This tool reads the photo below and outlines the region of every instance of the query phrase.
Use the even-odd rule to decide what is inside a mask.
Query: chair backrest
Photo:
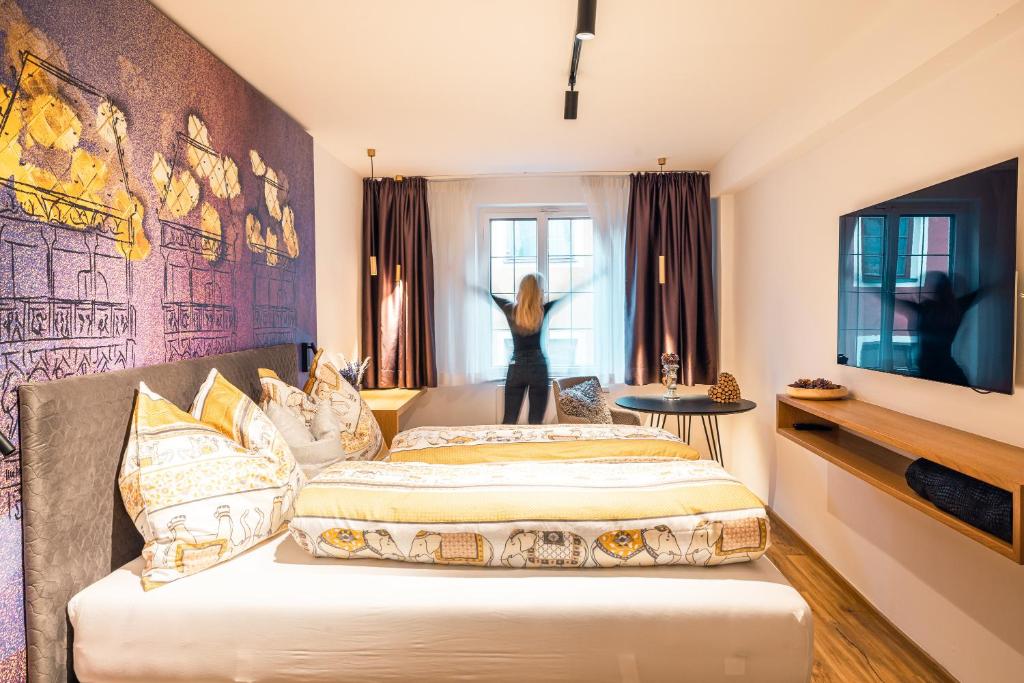
[[[589,380],[597,380],[597,376],[582,376],[578,377],[571,377],[552,379],[552,388],[555,404],[557,420],[560,423],[582,423],[586,421],[577,417],[566,415],[562,411],[559,399],[561,391],[572,387]]]

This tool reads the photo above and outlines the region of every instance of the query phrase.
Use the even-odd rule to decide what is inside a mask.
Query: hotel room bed
[[[767,560],[708,569],[682,566],[607,570],[507,570],[418,565],[365,560],[349,561],[312,558],[284,533],[230,561],[154,591],[143,591],[139,578],[141,560],[136,559],[72,597],[68,612],[75,633],[74,662],[82,682],[361,681],[510,680],[665,681],[673,680],[787,682],[808,680],[812,644],[809,607]]]
[[[606,681],[699,680],[801,681],[810,678],[812,618],[805,602],[766,559],[714,568],[676,566],[608,569],[538,570],[488,569],[313,558],[285,533],[221,565],[145,593],[139,583],[141,538],[125,511],[115,482],[139,380],[180,406],[187,406],[211,367],[255,399],[260,392],[257,368],[271,368],[287,383],[298,383],[297,347],[284,345],[143,368],[22,386],[20,395],[29,680],[35,681],[93,681],[480,680],[583,680]]]

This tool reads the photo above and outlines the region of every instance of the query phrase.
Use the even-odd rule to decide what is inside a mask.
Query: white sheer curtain
[[[595,347],[597,374],[604,385],[623,382],[625,374],[625,244],[629,199],[629,176],[582,176],[581,182],[587,207],[593,220],[595,251],[595,297],[598,304],[595,311]]]
[[[435,283],[435,301],[434,305],[437,373],[440,387],[478,383],[488,380],[484,359],[488,356],[480,350],[490,347],[491,302],[475,288],[486,282],[485,262],[481,255],[486,243],[477,224],[473,195],[474,180],[428,181],[428,206],[430,217]]]

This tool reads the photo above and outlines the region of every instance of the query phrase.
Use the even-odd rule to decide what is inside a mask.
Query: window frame
[[[879,334],[857,335],[856,358],[859,367],[865,345],[871,343],[879,343],[879,369],[888,372],[913,372],[913,367],[909,370],[894,367],[894,346],[912,344],[912,337],[894,329],[896,298],[902,291],[918,289],[923,285],[927,269],[920,267],[914,270],[913,261],[914,256],[928,257],[942,255],[926,253],[930,224],[925,223],[921,229],[907,235],[908,253],[902,256],[908,265],[905,274],[898,270],[900,235],[902,219],[945,218],[949,220],[949,233],[947,251],[947,270],[954,273],[958,239],[959,225],[970,218],[968,209],[953,203],[947,204],[935,202],[929,204],[928,211],[915,211],[913,206],[901,205],[892,206],[880,205],[856,217],[858,222],[863,218],[882,218],[881,277],[865,276],[863,263],[864,257],[877,255],[860,253],[854,262],[854,283],[861,289],[876,289],[881,299]],[[855,229],[858,248],[862,248],[862,228],[858,224]],[[839,319],[844,319],[842,312]]]
[[[549,284],[548,221],[555,219],[584,219],[592,221],[593,240],[596,244],[597,236],[592,217],[586,204],[567,203],[556,205],[522,205],[486,206],[481,208],[478,217],[478,227],[482,237],[479,242],[482,248],[477,261],[484,266],[480,269],[483,281],[480,286],[491,296],[492,268],[491,220],[524,220],[535,219],[537,223],[537,271],[545,277],[545,302],[550,301]],[[493,380],[504,379],[507,365],[493,365],[493,340],[494,328],[488,317],[487,344],[487,376]],[[549,366],[549,373],[552,378],[598,373],[596,357],[591,365],[583,366]],[[598,271],[596,245],[590,255],[594,274]],[[549,326],[545,323],[544,344],[548,343]],[[590,292],[594,293],[597,278],[593,276]],[[590,327],[591,333],[596,337],[597,327]],[[596,320],[596,301],[595,297],[595,316]],[[564,304],[571,306],[571,301]]]

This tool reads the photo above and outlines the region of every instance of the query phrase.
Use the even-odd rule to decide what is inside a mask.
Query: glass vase
[[[670,399],[675,399],[680,398],[677,392],[677,388],[678,372],[679,366],[675,364],[668,364],[663,366],[663,383],[666,388],[663,398]]]

